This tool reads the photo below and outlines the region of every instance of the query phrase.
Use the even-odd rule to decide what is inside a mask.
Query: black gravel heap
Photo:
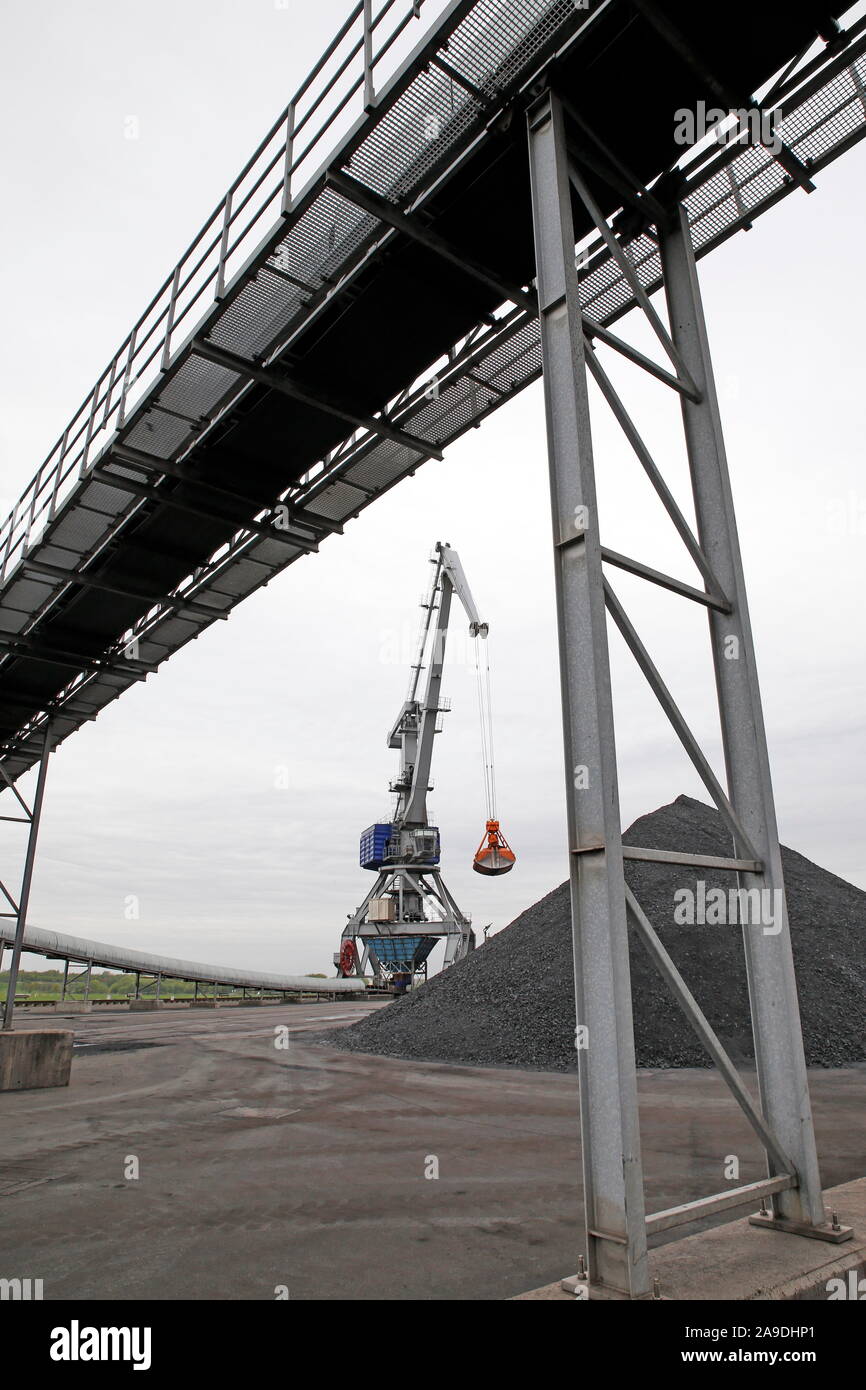
[[[563,883],[464,960],[355,1025],[326,1035],[330,1043],[346,1050],[481,1065],[508,1065],[553,1070],[575,1069],[573,979],[568,887]],[[783,846],[783,859],[807,1061],[812,1066],[836,1066],[866,1059],[866,893]],[[748,1059],[752,1052],[741,930],[739,926],[679,925],[673,921],[674,892],[703,878],[708,886],[733,887],[733,875],[692,874],[680,867],[629,861],[625,877],[723,1044],[735,1060]],[[634,933],[630,939],[637,1061],[644,1068],[712,1065]],[[731,840],[716,809],[682,796],[635,822],[624,837],[627,843],[654,848],[731,855]]]

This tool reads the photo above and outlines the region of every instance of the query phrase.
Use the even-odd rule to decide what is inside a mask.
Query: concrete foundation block
[[[152,999],[133,999],[129,1001],[129,1010],[133,1012],[149,1012],[163,1009],[166,1006],[162,1000]]]
[[[56,1001],[52,1007],[54,1013],[71,1015],[76,1014],[89,1014],[92,1010],[92,1005],[91,1001],[77,1000]]]
[[[657,1297],[677,1301],[797,1301],[858,1300],[866,1296],[866,1282],[860,1283],[866,1268],[866,1177],[825,1191],[827,1211],[838,1211],[840,1223],[853,1229],[853,1234],[843,1245],[828,1243],[825,1239],[754,1226],[748,1216],[668,1243],[650,1252],[650,1272],[657,1280]],[[516,1300],[574,1301],[578,1280],[572,1277],[518,1296]],[[618,1299],[622,1296],[597,1288],[589,1289],[589,1299]]]
[[[223,1001],[219,1001],[211,999],[198,999],[191,1001],[191,1008],[209,1008],[211,1009],[220,1007]]]
[[[0,1091],[11,1091],[68,1086],[70,1078],[74,1034],[69,1030],[22,1030],[0,1032]]]

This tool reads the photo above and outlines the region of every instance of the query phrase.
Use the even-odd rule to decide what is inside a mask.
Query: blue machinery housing
[[[391,823],[377,823],[367,828],[362,834],[360,840],[360,867],[370,870],[380,870],[387,862],[396,862],[397,857],[391,844],[395,826]],[[435,864],[440,862],[440,839],[438,827],[427,827],[429,832],[435,835],[435,853],[424,858],[424,863]]]
[[[394,829],[393,825],[389,823],[377,823],[369,827],[362,833],[360,841],[360,866],[365,869],[378,870],[382,867],[387,857],[388,846]]]

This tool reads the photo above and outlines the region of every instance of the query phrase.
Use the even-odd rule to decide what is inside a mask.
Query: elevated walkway
[[[541,375],[524,111],[541,81],[554,77],[587,141],[582,157],[621,172],[597,177],[592,188],[603,213],[634,220],[630,251],[637,279],[649,290],[659,284],[658,248],[643,228],[642,208],[683,197],[697,253],[704,255],[812,177],[866,133],[864,25],[836,34],[840,3],[733,3],[718,13],[711,53],[707,52],[705,7],[669,0],[651,7],[689,40],[684,55],[628,0],[461,0],[422,6],[386,0],[377,10],[360,3],[132,329],[0,529],[0,765],[11,782],[38,761],[49,716],[55,745],[287,566],[313,552],[353,517]],[[742,103],[807,48],[818,32],[830,42],[777,83],[772,96],[783,153],[738,144],[700,155],[681,175],[674,111],[715,97],[707,66]],[[633,290],[577,202],[576,227],[586,229],[580,299],[596,341],[634,304]]]

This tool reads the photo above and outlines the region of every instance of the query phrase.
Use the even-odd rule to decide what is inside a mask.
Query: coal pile
[[[570,914],[567,884],[562,884],[463,961],[355,1025],[328,1035],[328,1042],[346,1050],[476,1065],[506,1065],[554,1070],[576,1069]],[[783,860],[807,1062],[814,1066],[835,1066],[866,1060],[866,893],[783,846]],[[674,920],[675,892],[686,886],[697,892],[697,876],[678,866],[627,862],[626,879],[724,1046],[736,1061],[753,1056],[741,932],[739,926],[679,925]],[[630,945],[637,1059],[642,1068],[712,1065],[638,938],[631,932]],[[635,822],[623,839],[632,845],[705,854],[732,854],[730,837],[716,809],[682,796]],[[733,886],[733,876],[700,871],[707,888]]]

